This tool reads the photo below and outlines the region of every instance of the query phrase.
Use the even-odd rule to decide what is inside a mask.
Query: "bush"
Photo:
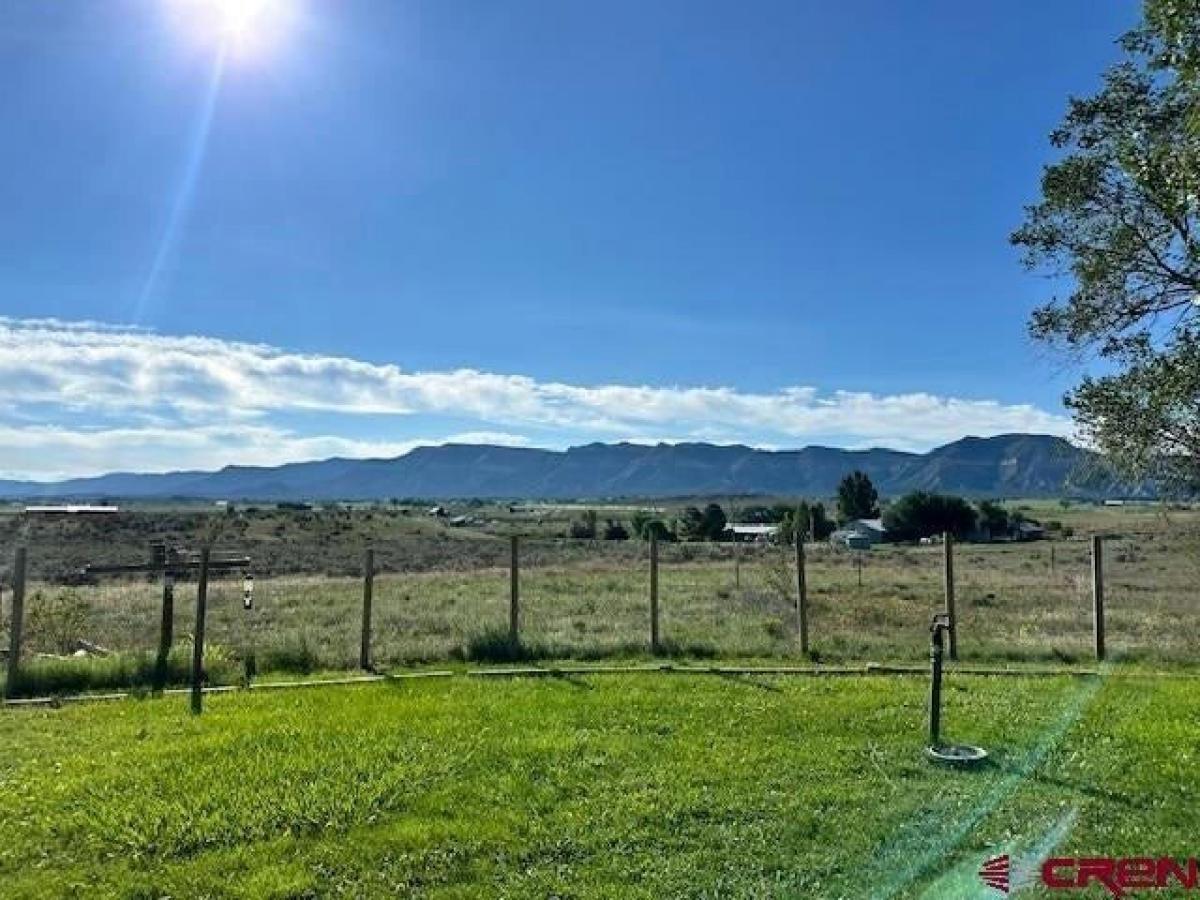
[[[964,538],[973,531],[976,521],[976,512],[970,504],[960,497],[918,491],[903,496],[890,505],[884,513],[883,522],[888,531],[888,538],[895,540],[915,540],[948,532],[957,538]]]
[[[547,658],[553,655],[546,648],[518,640],[513,642],[508,630],[500,628],[489,628],[470,637],[462,650],[462,657],[469,661],[500,663],[505,662],[525,662]]]
[[[625,527],[620,523],[610,519],[606,522],[603,533],[604,540],[613,540],[622,541],[629,539],[629,533]]]
[[[305,635],[302,635],[297,639],[270,646],[258,654],[251,665],[252,669],[307,675],[321,667],[316,651],[311,648]]]
[[[39,590],[31,596],[26,625],[30,645],[46,652],[66,654],[77,649],[77,641],[87,634],[89,615],[88,605],[76,591],[67,589],[48,596]]]
[[[78,658],[36,658],[23,662],[12,692],[15,696],[54,696],[99,691],[135,691],[152,687],[156,680],[156,659],[154,654],[142,652]],[[206,648],[204,667],[207,684],[234,684],[238,679],[238,666],[222,647],[214,645]],[[181,644],[173,648],[168,658],[165,679],[165,686],[183,686],[190,683],[191,650],[190,644]]]

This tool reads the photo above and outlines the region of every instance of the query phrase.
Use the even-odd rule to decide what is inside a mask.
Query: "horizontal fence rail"
[[[452,547],[433,565],[413,565],[414,551],[402,541],[377,541],[360,548],[357,567],[346,573],[335,560],[328,575],[283,574],[242,581],[257,566],[254,555],[237,546],[202,551],[186,568],[113,560],[105,573],[79,585],[28,577],[38,546],[11,549],[11,568],[1,583],[5,696],[20,696],[37,683],[60,687],[136,687],[142,677],[155,690],[186,683],[199,710],[205,685],[249,681],[261,671],[375,670],[384,667],[455,659],[482,663],[648,656],[920,663],[927,649],[929,619],[936,612],[950,615],[949,656],[975,662],[1087,662],[1113,656],[1200,662],[1192,568],[1195,545],[1167,533],[1009,544],[959,544],[948,536],[930,546],[884,546],[857,551],[818,542],[778,544],[583,540],[531,536],[472,537],[457,558]]]

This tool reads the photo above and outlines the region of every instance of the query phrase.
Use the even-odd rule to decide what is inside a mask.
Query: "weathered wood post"
[[[12,590],[9,654],[5,690],[6,697],[14,695],[18,689],[20,658],[22,650],[23,622],[26,579],[27,551],[25,547],[17,547],[15,554]]]
[[[804,533],[798,528],[795,537],[795,552],[797,585],[796,610],[798,621],[798,632],[801,654],[805,655],[809,654],[809,639],[808,630],[806,570],[804,548]]]
[[[1055,572],[1056,566],[1055,552],[1055,548],[1053,544],[1051,544],[1050,549],[1050,570],[1052,574]]]
[[[363,599],[361,641],[360,650],[360,669],[369,670],[371,665],[372,608],[373,604],[374,548],[367,548],[364,553],[363,570]]]
[[[203,664],[209,566],[210,558],[210,549],[206,547],[201,550],[197,589],[196,612],[196,622],[193,640],[193,651],[191,681],[191,713],[198,715],[202,712],[203,698]]]
[[[1093,617],[1095,652],[1097,660],[1103,661],[1106,653],[1105,644],[1104,595],[1103,560],[1103,546],[1102,537],[1098,535],[1093,535],[1091,540],[1092,562],[1093,597]]]
[[[510,599],[509,622],[509,636],[510,642],[514,647],[519,646],[520,609],[519,582],[519,537],[514,534],[511,538],[510,555]]]
[[[660,649],[659,618],[658,573],[658,540],[656,534],[652,534],[650,538],[649,596],[650,602],[650,640],[652,653],[657,654]]]
[[[945,611],[948,617],[949,656],[950,660],[957,660],[957,622],[955,602],[955,587],[953,563],[953,554],[954,538],[950,532],[943,532],[944,579]]]
[[[169,572],[164,572],[162,578],[162,594],[160,632],[160,637],[156,661],[155,678],[155,686],[157,690],[161,690],[166,686],[169,664],[169,655],[173,642],[174,598],[174,575]]]
[[[733,549],[735,565],[735,588],[740,590],[741,551],[737,545],[735,544]]]

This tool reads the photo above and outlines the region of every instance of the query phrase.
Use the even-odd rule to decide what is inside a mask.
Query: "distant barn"
[[[724,530],[731,535],[731,539],[735,541],[765,542],[770,540],[777,534],[779,526],[771,524],[745,523],[728,523]]]

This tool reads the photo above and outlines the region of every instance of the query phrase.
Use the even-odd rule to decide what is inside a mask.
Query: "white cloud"
[[[298,354],[270,346],[195,336],[170,336],[98,323],[0,319],[0,409],[8,407],[7,430],[0,431],[1,468],[13,472],[78,472],[112,468],[161,470],[168,459],[170,468],[228,463],[268,463],[326,455],[393,455],[416,442],[358,441],[330,436],[296,434],[270,425],[271,415],[314,412],[404,417],[443,416],[480,423],[467,437],[476,442],[525,444],[527,439],[506,429],[536,428],[568,433],[574,441],[669,434],[677,441],[723,436],[726,442],[798,446],[815,437],[839,436],[846,442],[924,448],[971,434],[983,436],[1006,432],[1072,433],[1069,419],[1033,407],[918,393],[888,395],[793,386],[766,393],[743,392],[729,387],[565,384],[471,369],[419,372],[342,357]],[[14,427],[15,420],[36,405],[77,418],[162,423],[161,427],[122,427],[66,433],[43,427]],[[62,435],[62,442],[51,449],[50,432]],[[170,419],[187,423],[187,429],[170,429]]]

